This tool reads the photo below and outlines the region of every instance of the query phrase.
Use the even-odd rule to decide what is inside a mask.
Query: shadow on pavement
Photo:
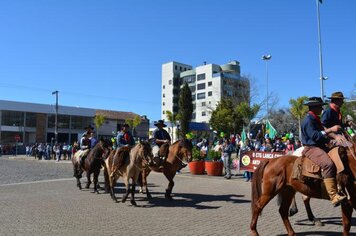
[[[342,233],[338,232],[328,231],[329,232],[325,231],[316,231],[312,232],[296,232],[296,235],[301,236],[342,236]],[[351,233],[348,235],[352,236],[356,236],[356,233]],[[279,234],[281,235],[277,235],[280,236],[287,236],[287,234]]]
[[[341,214],[340,212],[340,217],[335,217],[319,218],[325,225],[342,225],[342,221]],[[300,220],[296,221],[295,225],[302,225],[309,226],[313,226],[311,222],[307,219],[303,219],[305,220]],[[352,218],[351,222],[351,226],[356,226],[356,219]]]

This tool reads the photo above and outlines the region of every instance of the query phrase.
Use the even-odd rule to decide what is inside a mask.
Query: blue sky
[[[260,95],[255,102],[262,101],[266,93],[266,80],[265,63],[261,59],[262,54],[271,54],[272,58],[269,64],[269,90],[279,97],[278,107],[287,107],[289,99],[301,96],[320,96],[320,90],[316,4],[315,0],[289,1],[285,0],[261,1],[222,0],[218,1],[192,0],[169,1],[165,0],[140,0],[134,1],[98,0],[1,0],[0,5],[0,99],[49,104],[54,104],[55,98],[50,92],[59,90],[59,104],[64,105],[135,112],[141,115],[146,115],[152,120],[160,119],[161,89],[161,65],[172,60],[199,67],[204,62],[218,64],[224,64],[232,60],[240,61],[242,74],[251,76]],[[324,76],[330,77],[325,83],[325,94],[329,95],[334,91],[341,91],[348,96],[355,90],[356,78],[354,71],[356,67],[356,1],[350,0],[339,1],[333,0],[324,0],[320,8],[324,69]]]

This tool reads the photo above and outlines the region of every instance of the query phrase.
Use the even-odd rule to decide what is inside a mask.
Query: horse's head
[[[178,142],[178,150],[177,154],[178,156],[182,156],[184,158],[189,162],[192,160],[192,152],[193,146],[191,141],[187,139],[183,139]]]
[[[140,156],[146,160],[151,160],[153,158],[152,149],[152,148],[149,142],[145,141],[139,141],[141,142],[137,145],[139,145],[139,149],[138,151]]]

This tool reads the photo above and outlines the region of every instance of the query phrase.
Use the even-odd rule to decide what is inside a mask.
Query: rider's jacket
[[[344,127],[344,125],[342,121],[342,117],[340,111],[337,111],[335,107],[334,108],[332,104],[330,104],[328,108],[323,112],[321,120],[323,126],[327,128],[330,128],[335,125],[340,125],[343,129]]]
[[[91,140],[89,139],[90,138],[82,137],[80,141],[80,149],[83,150],[87,149],[91,147]]]
[[[305,118],[302,123],[301,127],[302,135],[302,141],[303,145],[308,146],[316,146],[324,150],[326,149],[326,148],[325,144],[329,142],[329,140],[320,121],[319,117],[315,116],[312,112],[308,112],[307,116]]]
[[[154,140],[158,139],[163,140],[167,140],[171,141],[171,138],[168,132],[164,129],[162,129],[156,128],[153,132],[153,145],[156,145],[161,146],[161,144],[156,143],[156,141]]]
[[[117,146],[118,148],[124,146],[131,146],[135,145],[135,141],[132,136],[129,132],[126,132],[120,131],[118,135],[117,136]]]

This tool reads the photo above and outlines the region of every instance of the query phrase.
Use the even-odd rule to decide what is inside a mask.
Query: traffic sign
[[[15,135],[15,139],[16,141],[20,141],[21,138],[20,135]]]

